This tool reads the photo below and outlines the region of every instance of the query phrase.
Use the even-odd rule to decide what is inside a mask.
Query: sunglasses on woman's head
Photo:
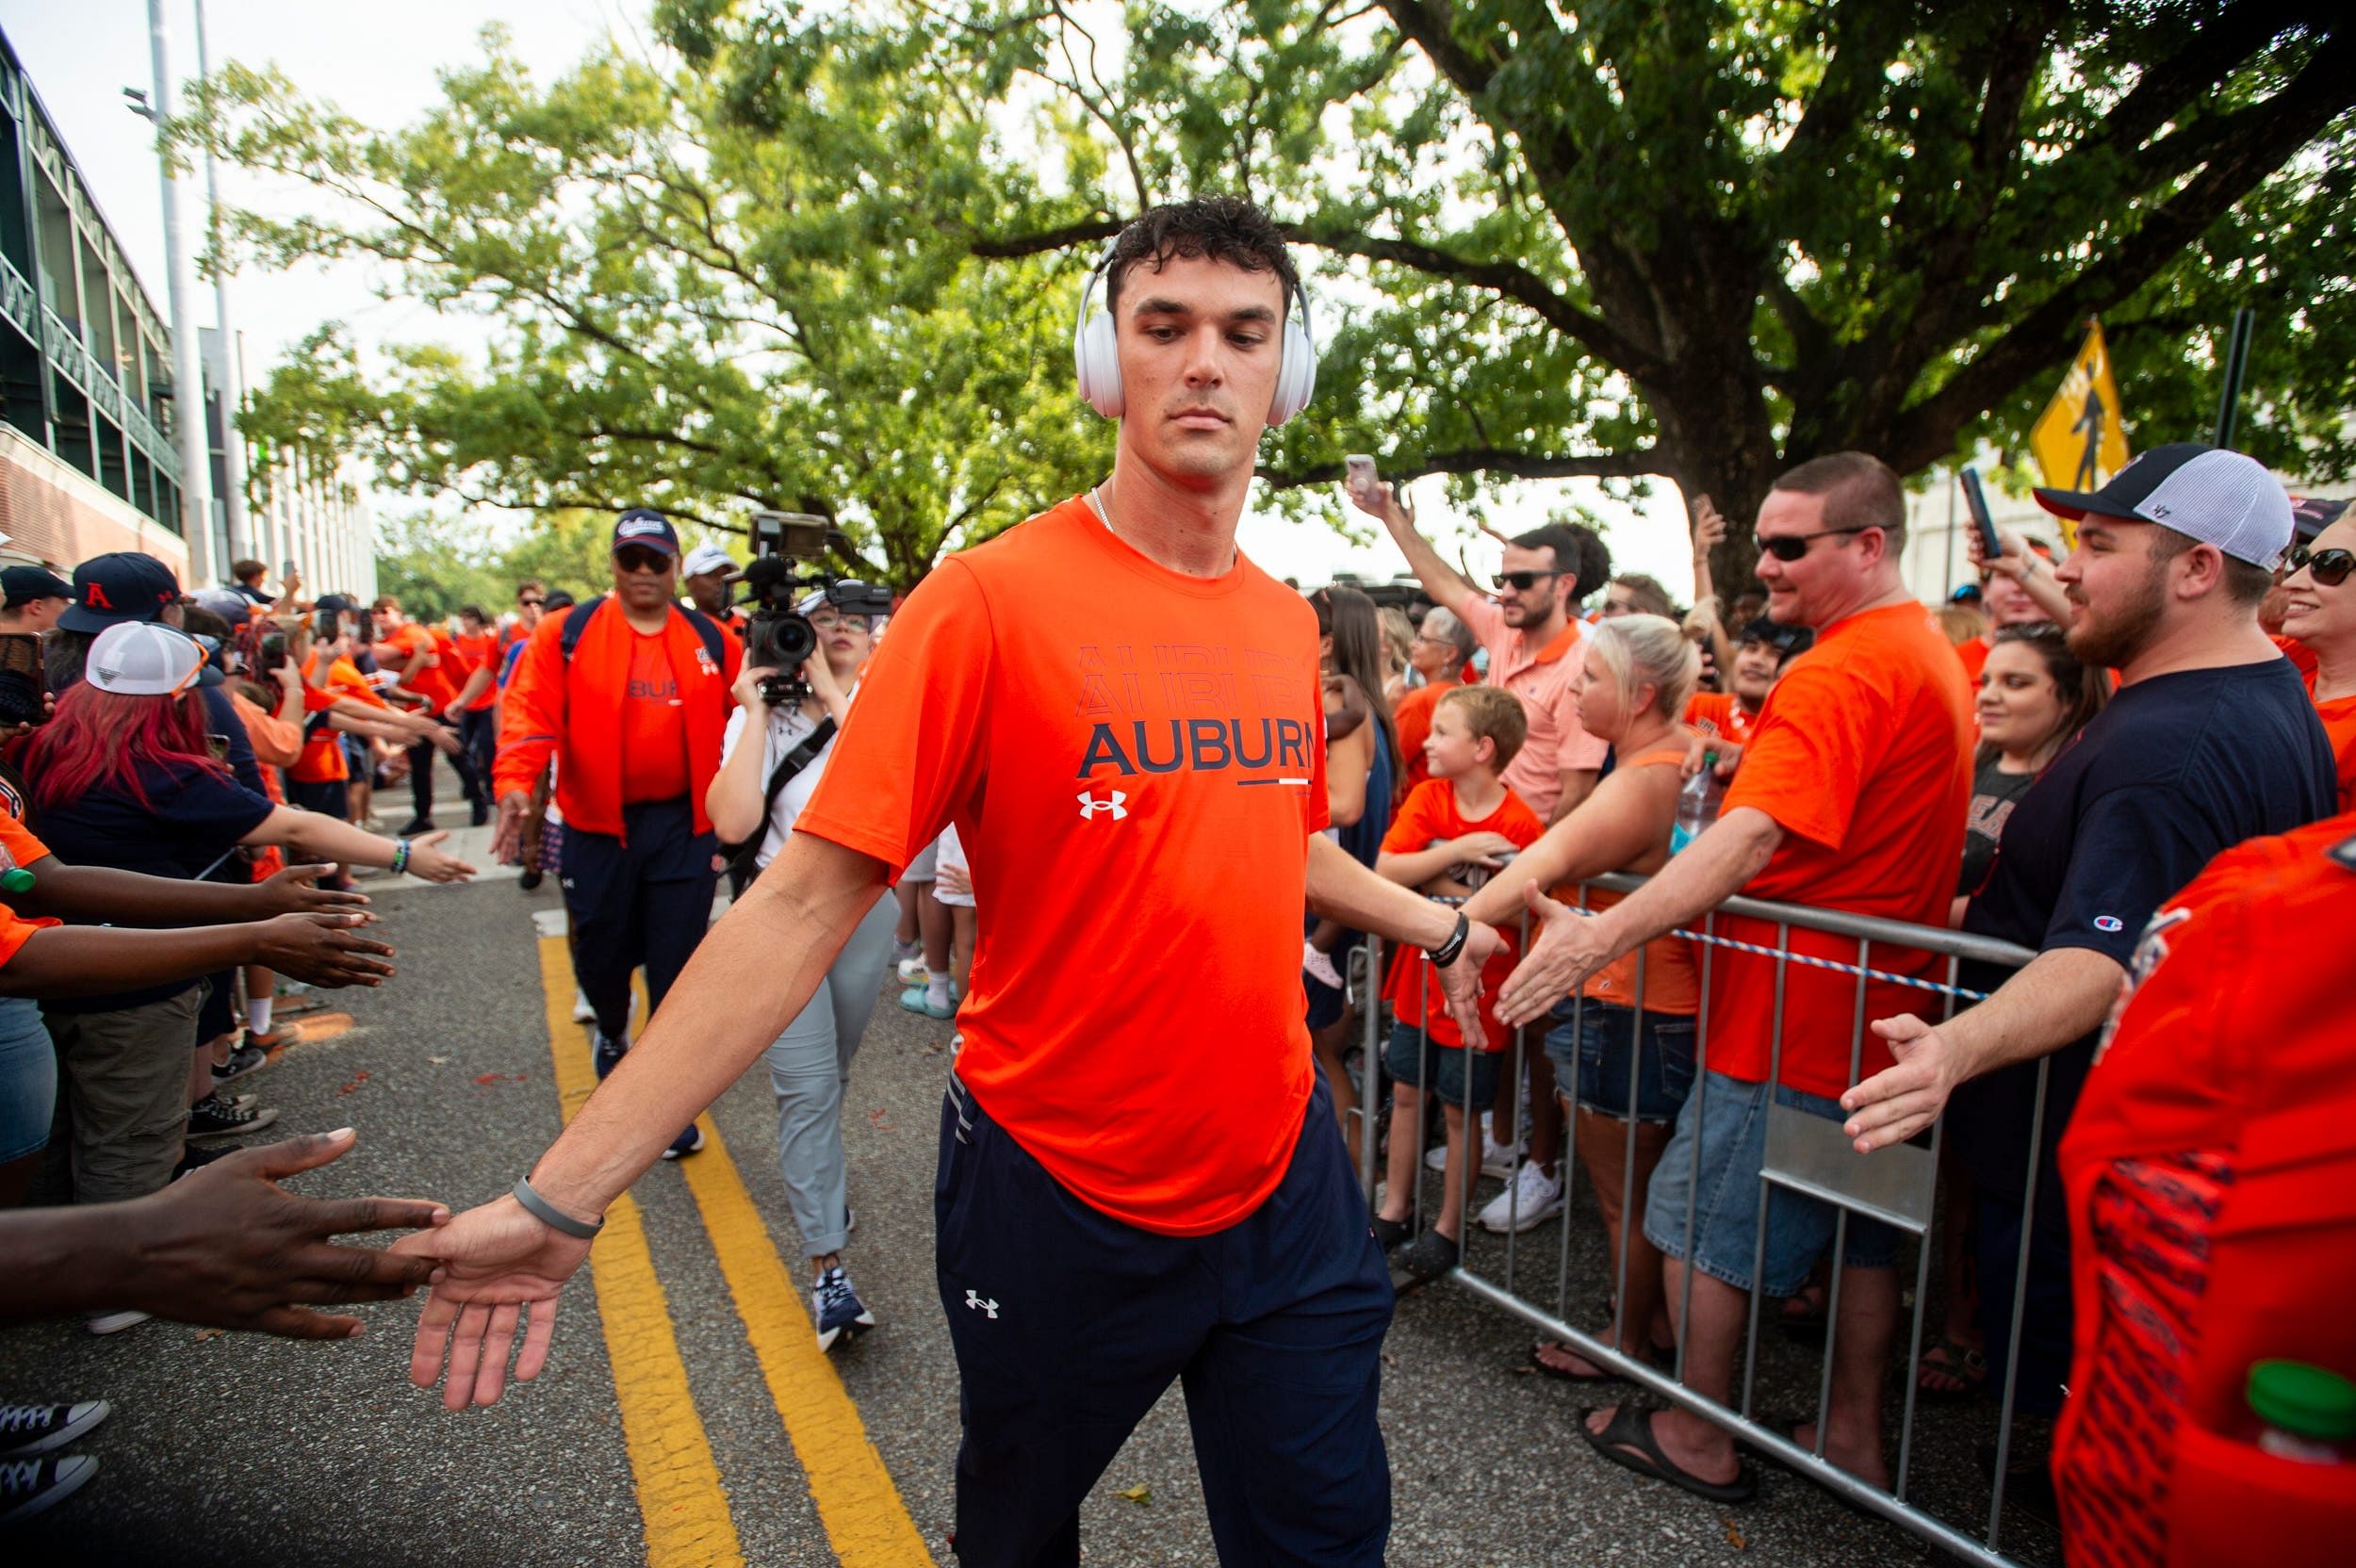
[[[2335,587],[2343,583],[2356,567],[2356,553],[2345,548],[2334,548],[2314,551],[2303,546],[2291,550],[2286,564],[2292,572],[2306,568],[2317,584]]]
[[[1859,533],[1883,525],[1862,525],[1854,527],[1823,530],[1804,534],[1760,537],[1756,540],[1761,550],[1781,562],[1790,563],[1798,561],[1808,553],[1812,541],[1823,537]]]
[[[1517,592],[1526,592],[1541,580],[1557,578],[1564,574],[1560,571],[1512,571],[1499,574],[1497,581],[1500,589],[1509,588]]]

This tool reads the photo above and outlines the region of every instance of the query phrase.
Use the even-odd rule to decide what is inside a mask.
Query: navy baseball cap
[[[649,509],[638,508],[623,513],[617,520],[614,533],[612,547],[616,550],[632,545],[649,547],[673,556],[679,553],[679,541],[673,525],[660,514]]]
[[[67,582],[43,567],[26,564],[8,566],[0,570],[0,594],[4,594],[7,608],[13,610],[41,599],[74,597],[74,591]]]
[[[162,561],[139,552],[115,552],[91,558],[75,567],[71,587],[73,602],[59,616],[57,627],[68,631],[98,633],[120,622],[154,622],[181,596],[176,577]]]
[[[1780,659],[1785,661],[1813,645],[1815,634],[1813,629],[1801,625],[1786,625],[1762,616],[1754,619],[1742,627],[1737,638],[1737,643],[1758,642],[1776,648]]]

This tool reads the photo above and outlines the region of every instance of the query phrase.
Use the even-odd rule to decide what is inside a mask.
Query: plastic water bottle
[[[2276,1458],[2309,1463],[2345,1464],[2356,1459],[2356,1385],[2324,1368],[2287,1360],[2266,1360],[2254,1363],[2248,1375],[2245,1397],[2259,1425],[2257,1446]]]
[[[1705,753],[1702,768],[1685,781],[1680,792],[1677,816],[1671,841],[1671,854],[1680,852],[1718,819],[1723,801],[1726,785],[1716,773],[1718,754],[1713,750]]]

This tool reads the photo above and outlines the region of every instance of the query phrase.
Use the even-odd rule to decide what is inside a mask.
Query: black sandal
[[[1729,1483],[1712,1483],[1683,1469],[1666,1457],[1653,1432],[1649,1411],[1623,1403],[1601,1433],[1587,1426],[1591,1410],[1581,1410],[1579,1418],[1579,1432],[1602,1458],[1648,1478],[1661,1480],[1716,1504],[1734,1505],[1749,1502],[1757,1494],[1757,1476],[1748,1463],[1738,1460],[1738,1476]]]

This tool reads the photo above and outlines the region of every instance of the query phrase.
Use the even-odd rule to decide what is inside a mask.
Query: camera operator
[[[850,1066],[874,1009],[890,958],[895,905],[880,896],[855,927],[815,993],[763,1054],[777,1106],[778,1157],[788,1200],[812,1268],[812,1313],[821,1349],[875,1324],[841,1265],[848,1217],[841,1114]],[[778,685],[782,670],[748,661],[733,690],[740,709],[729,720],[723,764],[707,792],[708,812],[723,841],[743,841],[751,865],[764,869],[786,842],[796,819],[817,787],[850,703],[847,694],[874,647],[874,617],[833,606],[823,593],[811,593],[796,607],[816,635],[819,646],[801,663],[799,692]]]
[[[653,511],[636,508],[618,517],[612,541],[614,592],[542,619],[515,664],[501,709],[501,737],[492,789],[499,802],[492,858],[502,862],[519,851],[536,784],[552,755],[559,757],[554,793],[565,825],[563,879],[578,982],[595,1014],[594,1065],[602,1079],[628,1051],[632,971],[644,964],[650,1007],[658,1007],[709,925],[714,887],[716,841],[704,801],[720,756],[743,647],[702,612],[674,603],[680,545],[671,522]],[[669,1158],[701,1149],[702,1132],[692,1124],[675,1137]]]

